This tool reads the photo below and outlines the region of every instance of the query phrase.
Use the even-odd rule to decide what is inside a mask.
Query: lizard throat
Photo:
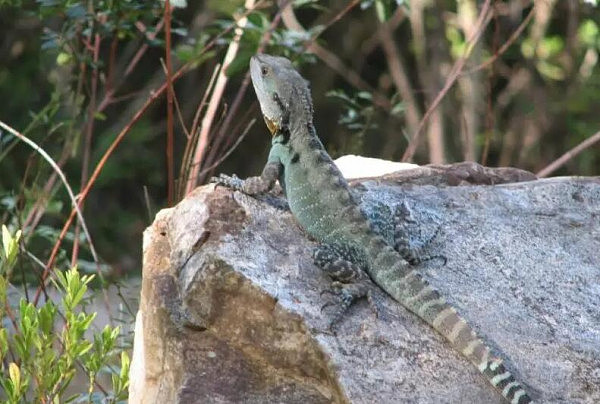
[[[273,137],[276,134],[279,129],[279,128],[276,122],[265,116],[263,116],[265,122],[267,127]]]

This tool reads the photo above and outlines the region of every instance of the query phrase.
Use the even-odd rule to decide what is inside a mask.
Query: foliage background
[[[107,149],[124,127],[130,129],[104,166],[85,203],[84,214],[100,257],[95,265],[86,239],[73,226],[60,248],[57,263],[64,268],[71,262],[90,272],[100,270],[113,279],[141,273],[141,234],[159,208],[168,206],[167,127],[174,131],[172,164],[178,192],[172,192],[172,204],[186,192],[179,185],[194,170],[187,156],[197,148],[193,134],[205,130],[207,142],[200,148],[199,183],[205,183],[213,172],[234,172],[243,177],[260,172],[268,152],[269,136],[262,123],[255,98],[246,76],[248,59],[264,44],[265,51],[292,57],[312,86],[318,131],[333,158],[348,153],[400,160],[426,111],[440,93],[457,62],[467,55],[461,74],[426,121],[413,160],[421,164],[473,160],[492,166],[514,166],[537,172],[600,129],[600,70],[598,66],[600,10],[595,1],[571,0],[446,1],[430,0],[294,1],[294,13],[282,13],[277,1],[189,1],[185,7],[174,9],[172,23],[172,74],[187,62],[188,70],[174,81],[176,111],[172,122],[166,118],[167,99],[162,92],[134,125],[129,122],[165,80],[165,42],[164,3],[157,1],[115,0],[77,1],[67,0],[0,0],[0,120],[25,133],[59,162],[74,190],[81,190]],[[23,247],[45,262],[71,209],[67,195],[40,156],[4,131],[0,134],[0,221],[24,230]],[[558,169],[552,175],[599,175],[600,147],[596,143]],[[222,96],[211,93],[210,79],[234,42],[240,44],[231,63],[227,63]],[[244,3],[253,5],[242,37],[235,38],[235,24],[244,14]],[[32,281],[41,270],[23,256],[23,280]],[[476,21],[487,5],[490,11],[478,32]],[[200,123],[210,112],[210,105],[216,106],[210,126]],[[471,47],[469,40],[481,33],[481,38]],[[198,126],[191,125],[198,110]],[[488,60],[493,62],[468,74]],[[139,63],[132,62],[140,51]]]

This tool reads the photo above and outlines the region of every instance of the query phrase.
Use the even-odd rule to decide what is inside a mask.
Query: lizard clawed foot
[[[447,262],[447,257],[443,255],[439,254],[437,255],[429,255],[423,258],[422,261],[422,262],[426,261],[435,260],[441,260],[442,262],[441,267],[446,266]]]
[[[212,177],[210,182],[227,187],[233,190],[242,192],[248,195],[255,196],[255,195],[264,194],[271,190],[276,180],[265,179],[260,176],[249,177],[245,179],[241,179],[234,174],[230,176],[221,173],[218,177]]]
[[[321,292],[321,295],[328,293],[336,295],[338,297],[337,301],[330,301],[325,303],[321,308],[322,311],[331,306],[336,306],[329,324],[328,329],[334,334],[336,334],[336,328],[352,305],[362,298],[366,298],[376,317],[379,318],[379,310],[377,305],[372,296],[369,286],[365,284],[361,283],[342,284],[338,282],[333,282],[332,287]]]
[[[323,312],[326,308],[331,306],[335,306],[339,303],[341,294],[341,290],[343,289],[343,285],[337,281],[333,281],[329,288],[325,289],[320,292],[320,296],[323,297],[323,295],[328,294],[335,298],[331,300],[322,305],[320,311]]]
[[[446,266],[447,262],[447,258],[443,255],[439,254],[435,255],[423,254],[419,254],[411,250],[410,252],[404,251],[400,252],[407,261],[413,266],[419,266],[427,261],[440,260],[442,261],[441,267]]]
[[[341,290],[342,289],[344,288],[344,284],[338,281],[333,280],[330,284],[330,287],[321,291],[320,294],[321,298],[324,294],[329,294],[335,296],[340,296]]]
[[[209,182],[214,184],[219,185],[235,190],[241,191],[243,187],[244,181],[238,177],[234,174],[230,176],[221,173],[216,177],[212,177]]]

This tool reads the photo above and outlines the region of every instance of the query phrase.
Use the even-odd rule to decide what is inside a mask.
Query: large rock
[[[161,211],[145,234],[142,296],[136,331],[130,402],[135,403],[502,403],[501,399],[480,374],[427,325],[375,288],[374,296],[379,308],[378,317],[366,301],[355,305],[331,334],[328,328],[333,308],[320,309],[333,298],[324,292],[330,281],[312,264],[310,252],[314,244],[303,233],[280,199],[270,196],[260,200],[210,184],[196,190],[174,208]],[[407,220],[416,245],[433,236],[426,252],[447,258],[423,262],[421,270],[489,343],[508,358],[507,362],[540,403],[600,403],[600,180],[596,178],[561,178],[489,185],[534,178],[523,171],[485,169],[472,163],[452,166],[419,168],[398,174],[354,183],[366,211],[383,203],[391,207],[402,204],[409,214]]]

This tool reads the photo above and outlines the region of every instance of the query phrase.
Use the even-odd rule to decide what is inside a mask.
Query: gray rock
[[[132,368],[131,403],[476,403],[503,403],[485,379],[427,325],[374,287],[379,317],[366,301],[357,303],[337,326],[335,335],[328,330],[332,307],[320,308],[333,298],[324,292],[330,282],[312,263],[310,253],[315,242],[308,240],[291,215],[275,197],[256,199],[211,184],[197,189],[177,206],[160,212],[152,226],[145,231],[143,281]],[[434,259],[420,265],[421,272],[445,295],[491,346],[507,358],[507,365],[526,384],[538,403],[600,403],[600,178],[560,178],[495,185],[472,185],[484,183],[495,183],[531,178],[519,171],[482,171],[477,167],[435,167],[355,183],[355,189],[367,212],[381,202],[391,207],[404,204],[415,227],[411,231],[417,245],[426,246],[428,254],[445,256],[447,263]]]

